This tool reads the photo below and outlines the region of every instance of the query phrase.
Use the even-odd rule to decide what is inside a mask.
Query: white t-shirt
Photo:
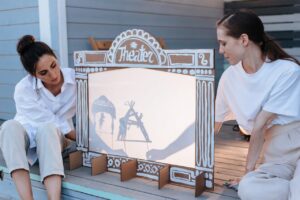
[[[272,124],[287,124],[294,121],[300,121],[300,66],[291,61],[285,60],[277,60],[272,62],[265,62],[261,68],[256,73],[250,74],[246,73],[243,68],[241,62],[228,68],[223,74],[220,80],[217,93],[216,104],[216,111],[215,116],[216,122],[221,122],[236,119],[240,127],[245,130],[247,134],[250,134],[253,128],[255,118],[261,110],[264,110],[278,115],[273,121]]]
[[[28,75],[21,80],[15,87],[14,98],[17,112],[14,119],[22,124],[26,131],[29,138],[30,144],[29,155],[27,155],[30,163],[33,164],[36,160],[35,150],[31,150],[36,146],[35,138],[37,129],[42,123],[52,123],[64,134],[69,133],[74,127],[72,122],[72,118],[75,114],[76,110],[76,92],[75,71],[70,68],[62,68],[61,70],[64,78],[64,82],[61,89],[61,93],[55,96],[47,89],[46,89],[41,81],[30,75]]]

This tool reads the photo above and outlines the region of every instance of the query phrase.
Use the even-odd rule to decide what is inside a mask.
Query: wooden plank
[[[0,40],[0,55],[6,55],[4,54],[14,55],[18,55],[17,50],[16,52],[16,48],[18,41],[19,40]],[[20,37],[22,36],[21,34]],[[8,64],[7,62],[6,64]]]
[[[168,3],[173,4],[179,4],[195,6],[212,7],[220,7],[220,5],[223,5],[224,1],[222,0],[212,0],[214,1],[208,0],[200,0],[202,1],[196,0],[149,0],[151,1],[155,1]]]
[[[15,107],[14,100],[11,98],[4,98],[6,99],[0,98],[0,112],[7,113],[14,113],[16,112]]]
[[[217,44],[216,40],[198,39],[187,39],[189,38],[183,39],[172,39],[164,38],[166,44],[168,49],[199,49],[214,48],[218,48],[218,44]],[[69,38],[69,45],[68,50],[72,57],[74,51],[87,50],[92,50],[92,49],[87,40],[87,38],[74,38],[76,39]],[[216,59],[221,59],[221,55],[216,55]],[[104,38],[104,40],[108,40],[110,38]],[[68,64],[73,64],[73,60]],[[95,39],[100,39],[102,38],[95,37]],[[1,65],[0,68],[1,70]]]
[[[9,0],[5,1],[5,3],[2,3],[1,6],[0,11],[3,11],[13,9],[22,8],[33,7],[37,7],[38,5],[38,1],[36,0]]]
[[[291,55],[296,56],[300,56],[300,47],[296,47],[298,48],[285,48],[284,50]]]
[[[166,2],[156,1],[150,1],[130,0],[126,0],[126,4],[121,0],[105,1],[107,0],[88,0],[84,1],[78,0],[67,0],[66,5],[67,3],[67,10],[69,6],[70,7],[92,8],[97,9],[109,10],[122,11],[122,12],[126,11],[146,13],[151,13],[169,15],[192,16],[199,16],[201,17],[206,16],[215,18],[223,15],[223,9],[222,2],[220,2],[220,7],[216,8],[207,7],[203,7],[181,4],[174,4]]]
[[[232,155],[224,154],[220,154],[219,153],[215,154],[215,156],[216,158],[229,159],[236,161],[241,161],[241,162],[245,160],[246,158],[246,156],[236,157],[230,156]]]
[[[12,113],[4,112],[0,110],[0,119],[5,120],[11,119],[15,116],[15,112]]]
[[[120,25],[143,26],[149,26],[172,27],[199,28],[215,28],[215,23],[218,18],[204,17],[192,17],[188,16],[166,15],[161,15],[150,13],[152,14],[137,12],[124,12],[108,10],[99,10],[83,8],[74,8],[72,7],[68,9],[67,13],[70,18],[68,19],[68,23],[78,23],[99,24],[99,26],[104,24],[109,25]]]
[[[226,2],[225,5],[226,8],[238,9],[243,7],[244,8],[252,8],[252,9],[260,7],[264,7],[269,6],[267,7],[286,6],[291,6],[297,3],[297,0],[284,0],[286,1],[278,0],[268,0],[260,1],[246,0],[244,1],[236,1]]]
[[[286,6],[270,7],[270,6],[263,8],[253,8],[252,10],[258,15],[275,15],[288,14],[299,13],[300,11],[300,7],[297,5],[293,6]],[[225,13],[228,13],[234,11],[231,9],[225,9]],[[243,6],[239,8],[248,8]]]
[[[292,23],[281,23],[271,24],[267,24],[263,25],[265,26],[265,31],[291,31],[289,30],[294,31],[300,31],[300,22],[296,22]]]
[[[0,98],[13,98],[13,96],[15,85],[9,84],[0,84]]]
[[[25,34],[30,34],[37,38],[38,40],[39,36],[39,23],[30,23],[26,24],[21,24],[9,26],[2,26],[1,31],[1,35],[2,39],[9,40],[16,40],[18,39]],[[3,54],[6,55],[8,54]]]
[[[222,167],[223,169],[227,169],[242,170],[243,171],[246,165],[246,160],[242,161],[238,160],[227,159],[221,158],[216,158],[216,163],[217,163],[216,167],[220,167],[220,168]],[[262,162],[263,164],[263,159],[261,158],[260,158],[256,166],[257,168]]]
[[[218,167],[215,168],[215,174],[225,174],[235,176],[242,177],[244,175],[245,169],[246,168],[242,168],[242,170],[237,170],[237,168],[238,167],[234,166],[234,169],[226,169]]]
[[[300,31],[267,31],[267,33],[270,37],[275,39],[276,40],[282,40],[287,39],[300,38]]]
[[[39,15],[38,7],[26,7],[24,8],[15,9],[9,10],[4,10],[0,11],[0,26],[3,25],[24,24],[22,23],[38,23],[39,19],[38,13]]]
[[[295,22],[299,22],[300,20],[300,14],[298,13],[293,13],[295,14],[290,14],[274,15],[273,15],[266,16],[262,15],[258,17],[262,20],[262,22],[267,24],[268,23],[277,23],[284,22],[282,23]]]
[[[23,77],[27,75],[27,73],[23,70],[0,70],[0,84],[15,84],[20,81]]]
[[[15,54],[13,55],[1,55],[0,58],[1,58],[0,61],[0,70],[3,69],[8,69],[12,70],[19,69],[19,70],[23,69],[23,67],[20,61],[19,55]]]
[[[216,147],[215,152],[221,152],[225,153],[225,152],[229,154],[243,155],[247,154],[248,150],[247,146],[245,147],[239,147],[227,145],[220,145],[219,144],[215,145]]]
[[[244,142],[238,141],[232,140],[232,141],[216,139],[215,142],[218,145],[226,145],[236,147],[248,148],[249,144],[247,141],[242,141]]]
[[[300,40],[280,40],[276,41],[282,48],[289,48],[300,47]]]
[[[69,33],[68,37],[72,39],[77,38],[88,38],[89,36],[93,36],[97,38],[106,38],[115,37],[122,32],[132,28],[132,26],[126,25],[111,25],[101,24],[103,25],[95,24],[78,24],[68,23],[68,33]],[[196,28],[192,29],[167,27],[152,27],[140,26],[137,28],[142,29],[156,37],[168,38],[177,39],[181,38],[182,39],[186,38],[195,39],[208,39],[215,40],[216,34],[215,28],[209,29]]]

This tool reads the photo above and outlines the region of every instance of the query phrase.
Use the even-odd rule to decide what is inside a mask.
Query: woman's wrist
[[[65,137],[67,138],[75,141],[76,139],[76,134],[75,130],[70,131],[67,135],[66,133]]]
[[[246,166],[245,171],[246,174],[252,171],[254,171],[255,167],[250,167],[252,166],[248,167],[250,166]]]

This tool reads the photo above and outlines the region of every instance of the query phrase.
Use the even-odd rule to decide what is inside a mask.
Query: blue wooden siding
[[[73,52],[80,50],[92,50],[87,39],[91,35],[97,39],[107,39],[112,40],[123,31],[134,28],[143,29],[156,37],[160,37],[164,38],[168,49],[186,49],[209,48],[218,48],[216,38],[215,23],[223,14],[223,8],[224,2],[221,0],[187,0],[183,1],[179,0],[112,0],[108,1],[104,0],[66,0],[67,8],[67,21],[68,41],[69,65],[73,67]],[[217,71],[223,71],[223,66],[220,57],[216,50]]]
[[[16,43],[20,37],[26,34],[30,34],[34,35],[38,40],[39,36],[39,28],[38,5],[38,0],[2,0],[0,6],[0,75],[0,119],[8,119],[13,117],[15,113],[15,108],[13,98],[13,93],[15,85],[20,79],[26,75],[19,60],[19,57],[16,51]]]
[[[67,28],[68,34],[69,64],[73,67],[73,62],[72,55],[74,51],[79,50],[92,49],[86,40],[90,35],[98,39],[113,39],[121,32],[128,29],[137,28],[143,29],[149,32],[155,36],[164,38],[168,48],[172,49],[191,48],[217,48],[215,28],[215,21],[223,15],[223,1],[221,0],[154,0],[66,0],[67,8]],[[13,117],[15,113],[15,108],[13,100],[13,92],[15,84],[27,73],[23,69],[16,51],[16,44],[19,38],[25,34],[32,34],[39,40],[39,17],[38,0],[2,0],[0,6],[0,115],[0,119],[8,119]],[[52,22],[56,21],[57,7],[58,0],[50,4],[51,30],[53,47],[57,52],[57,24]],[[220,57],[216,53],[217,67],[218,71],[223,71],[223,66]]]

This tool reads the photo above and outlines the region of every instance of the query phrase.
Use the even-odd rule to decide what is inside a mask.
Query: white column
[[[50,12],[49,0],[38,0],[39,10],[39,20],[40,36],[40,40],[44,42],[50,46],[52,46],[51,34],[50,19]]]
[[[61,67],[68,67],[68,52],[67,33],[66,10],[66,0],[38,0],[39,6],[39,18],[40,36],[40,40],[48,44],[55,51],[58,58],[60,62]]]
[[[58,14],[58,43],[60,63],[62,67],[69,67],[68,62],[68,50],[67,33],[67,29],[66,10],[66,0],[59,0],[57,4]]]

